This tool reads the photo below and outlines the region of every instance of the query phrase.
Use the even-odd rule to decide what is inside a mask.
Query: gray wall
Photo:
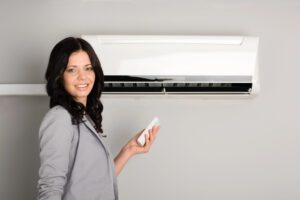
[[[170,0],[156,0],[152,1],[140,0],[63,0],[37,0],[17,1],[1,0],[0,7],[0,83],[42,83],[49,54],[54,44],[66,36],[86,34],[175,34],[198,35],[247,35],[260,37],[260,64],[261,92],[259,96],[253,99],[225,98],[167,98],[163,97],[141,98],[103,98],[104,106],[104,129],[109,135],[108,143],[115,155],[122,145],[136,132],[144,127],[153,116],[158,116],[161,120],[162,127],[156,142],[149,154],[136,156],[128,164],[119,178],[120,198],[126,200],[180,199],[199,200],[296,200],[300,199],[300,130],[299,126],[300,100],[299,88],[300,56],[300,3],[296,0],[254,0],[250,1],[232,0],[188,0],[177,2]],[[36,183],[39,164],[37,131],[42,118],[48,108],[48,97],[25,97],[1,96],[0,102],[0,200],[30,199],[36,197]]]

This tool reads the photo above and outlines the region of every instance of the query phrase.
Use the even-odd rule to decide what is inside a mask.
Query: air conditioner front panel
[[[107,75],[134,75],[138,76],[143,75],[230,75],[254,75],[254,66],[256,61],[257,39],[253,38],[248,38],[236,36],[219,37],[209,36],[119,36],[82,36],[91,43],[100,59],[104,73]]]
[[[250,93],[257,77],[257,58],[258,38],[252,37],[228,36],[144,36],[96,35],[84,35],[83,38],[87,40],[94,48],[100,60],[105,76],[105,84],[104,93],[126,94],[157,94],[166,93],[170,94],[191,93],[206,93],[210,94],[217,93],[233,94],[240,93]],[[162,86],[153,87],[156,84]],[[142,83],[146,85],[141,87]]]
[[[240,52],[232,50],[233,51],[222,51],[222,49],[217,50],[216,48],[212,49],[201,47],[202,49],[191,46],[189,49],[173,45],[164,46],[164,48],[153,45],[152,46],[148,45],[127,45],[124,47],[118,47],[116,44],[110,47],[102,46],[98,54],[105,74],[108,75],[252,75],[254,72],[251,66],[254,65],[255,55],[250,52]]]

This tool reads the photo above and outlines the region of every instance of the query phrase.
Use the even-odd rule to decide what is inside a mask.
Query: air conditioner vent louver
[[[105,82],[104,89],[104,93],[119,93],[117,94],[126,93],[136,94],[143,93],[147,93],[152,92],[149,94],[156,93],[166,94],[171,93],[213,93],[217,92],[220,93],[249,93],[252,86],[252,83],[214,83],[192,82],[168,82],[164,83],[160,82]]]

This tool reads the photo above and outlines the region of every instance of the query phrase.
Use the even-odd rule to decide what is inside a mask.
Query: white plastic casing
[[[137,140],[137,141],[140,146],[144,146],[145,144],[145,136],[149,131],[149,130],[153,128],[153,126],[159,125],[159,120],[156,116],[145,129],[141,134]]]

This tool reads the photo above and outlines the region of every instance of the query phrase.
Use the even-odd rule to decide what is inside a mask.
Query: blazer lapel
[[[110,156],[110,152],[108,146],[107,147],[105,143],[102,139],[102,135],[101,137],[99,134],[88,119],[87,118],[85,115],[83,118],[83,123],[84,123],[86,127],[88,127],[92,133],[93,134],[97,137],[101,144],[104,148],[108,156]]]
[[[83,118],[83,123],[86,124],[84,125],[90,129],[90,130],[100,141],[102,144],[102,140],[100,136],[91,123],[86,117],[85,115]]]

